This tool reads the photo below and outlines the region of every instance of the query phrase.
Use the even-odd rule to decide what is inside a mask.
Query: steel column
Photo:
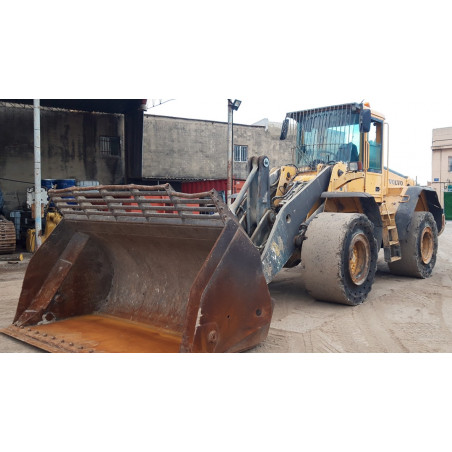
[[[232,191],[233,169],[233,108],[233,104],[231,100],[232,99],[228,99],[228,123],[227,160],[227,205],[230,206],[231,204]]]
[[[34,171],[35,193],[35,232],[36,250],[41,246],[41,233],[42,229],[41,212],[41,154],[40,131],[40,100],[35,98],[33,102],[34,108]]]

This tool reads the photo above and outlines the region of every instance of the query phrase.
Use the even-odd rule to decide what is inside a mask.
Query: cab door
[[[366,150],[365,154],[364,169],[366,170],[365,187],[365,192],[375,197],[376,202],[381,202],[383,194],[383,170],[382,165],[383,143],[383,121],[376,118],[372,117],[370,129],[368,133],[364,137],[364,145]]]

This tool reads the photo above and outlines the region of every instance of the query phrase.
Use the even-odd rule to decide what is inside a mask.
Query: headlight
[[[358,164],[362,162],[349,162],[348,165],[348,170],[351,171],[358,171],[360,166],[360,165]]]

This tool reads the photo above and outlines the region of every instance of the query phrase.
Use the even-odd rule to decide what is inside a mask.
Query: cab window
[[[368,134],[369,150],[369,170],[375,172],[381,172],[382,154],[382,122],[373,119],[370,130]]]

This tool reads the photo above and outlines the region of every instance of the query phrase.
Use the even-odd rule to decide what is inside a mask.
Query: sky
[[[204,0],[152,2],[128,0],[61,2],[46,0],[35,2],[26,1],[3,4],[0,34],[2,45],[1,98],[89,98],[176,99],[148,111],[153,114],[222,121],[227,121],[227,98],[240,99],[243,103],[233,117],[236,123],[251,124],[263,118],[280,122],[289,111],[365,100],[385,116],[390,125],[390,167],[425,184],[431,177],[431,144],[433,128],[452,127],[450,1],[400,1],[250,0],[208,1]],[[74,440],[70,428],[91,412],[90,420],[103,439],[131,449],[130,440],[149,445],[149,424],[166,433],[164,448],[178,439],[184,444],[207,445],[206,436],[220,451],[236,448],[230,432],[253,432],[251,437],[241,440],[242,450],[271,445],[273,450],[293,450],[293,444],[315,451],[320,440],[330,446],[322,450],[368,451],[391,450],[446,450],[438,446],[446,431],[447,413],[441,413],[441,406],[450,406],[450,392],[445,384],[450,369],[448,363],[430,355],[428,361],[417,357],[352,355],[258,357],[253,354],[222,358],[198,357],[183,361],[165,357],[104,357],[107,371],[78,362],[72,378],[66,371],[68,362],[34,363],[33,378],[41,375],[38,394],[47,398],[48,418],[57,411],[65,414],[52,420],[58,427],[51,432],[66,432]],[[4,406],[28,406],[28,392],[22,392],[25,379]],[[11,437],[24,439],[23,422],[10,421]],[[68,418],[67,406],[89,398],[90,404]],[[111,422],[103,424],[97,414],[99,396]],[[131,376],[144,376],[147,384],[137,394]],[[171,386],[153,385],[156,375],[163,375]],[[27,363],[23,362],[22,380],[28,377]],[[129,423],[122,423],[118,413],[126,413]],[[37,438],[43,430],[34,430],[28,437]],[[370,363],[377,372],[365,372]],[[400,365],[410,358],[411,368]],[[13,365],[7,365],[5,375],[11,373]],[[173,411],[158,410],[171,405]],[[407,396],[421,393],[422,399]],[[226,433],[219,426],[231,426]]]

